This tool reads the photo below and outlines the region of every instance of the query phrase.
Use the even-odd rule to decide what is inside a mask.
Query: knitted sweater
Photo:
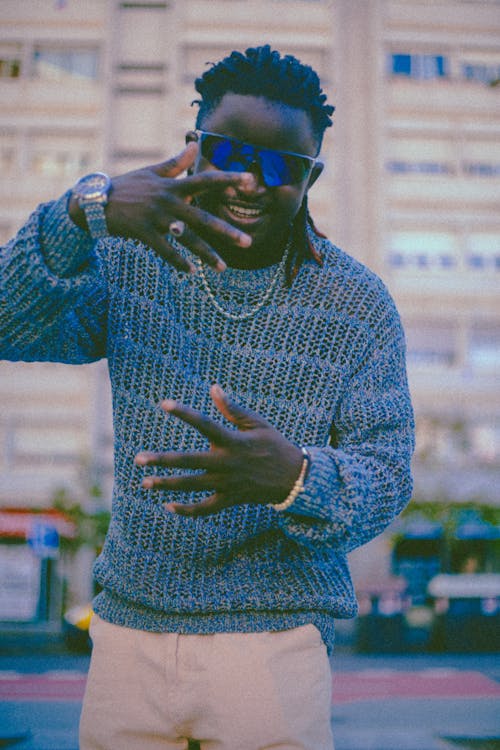
[[[356,615],[356,603],[345,554],[380,533],[409,500],[411,489],[409,464],[413,446],[413,421],[405,371],[404,338],[396,309],[384,285],[372,272],[326,240],[312,237],[325,263],[305,262],[289,289],[282,278],[264,307],[253,317],[235,322],[217,312],[198,275],[180,274],[139,242],[110,238],[96,244],[70,221],[64,198],[41,206],[2,252],[1,357],[13,360],[46,360],[83,364],[106,356],[112,385],[115,445],[115,475],[111,522],[103,550],[95,565],[95,577],[103,588],[93,604],[98,615],[115,623],[146,630],[193,633],[276,630],[314,622],[330,650],[333,643],[333,619]],[[239,504],[208,517],[188,518],[166,512],[162,504],[168,500],[191,502],[207,494],[150,492],[140,486],[145,473],[159,471],[135,466],[134,457],[139,451],[204,450],[208,443],[191,427],[161,412],[158,403],[170,397],[223,421],[209,398],[209,386],[217,381],[232,399],[264,416],[292,442],[308,448],[312,459],[304,490],[285,513],[264,504]],[[219,275],[206,268],[209,286],[221,306],[236,314],[249,310],[265,293],[276,270],[276,266],[251,271],[230,269]]]

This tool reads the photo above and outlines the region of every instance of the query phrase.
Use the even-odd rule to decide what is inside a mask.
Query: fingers
[[[180,153],[173,157],[152,167],[153,170],[161,177],[175,178],[191,167],[194,163],[197,155],[198,145],[194,142],[190,142],[186,146]]]
[[[167,238],[167,237],[152,227],[145,231],[141,234],[140,239],[150,247],[169,264],[181,271],[191,273],[195,273],[196,269],[195,265],[178,252],[175,247]],[[193,254],[199,257],[218,272],[224,271],[227,267],[225,263],[215,251],[206,242],[187,226],[186,227],[182,237],[183,245],[189,249]]]
[[[194,475],[185,475],[165,477],[152,476],[148,476],[143,479],[142,484],[143,488],[152,490],[163,491],[181,491],[185,492],[213,490],[218,479],[213,475],[205,474],[196,474]]]
[[[235,227],[207,211],[184,201],[180,201],[169,209],[175,212],[176,217],[189,224],[190,228],[197,233],[208,234],[212,237],[226,239],[236,246],[245,248],[250,247],[252,240],[249,235],[239,230]],[[181,240],[183,244],[186,244],[186,234],[184,233]],[[165,227],[165,231],[168,231],[168,222]]]
[[[163,453],[141,452],[135,458],[136,465],[141,466],[155,466],[194,470],[215,471],[224,471],[224,466],[216,450],[211,452],[167,452]]]
[[[191,205],[191,198],[200,193],[210,190],[220,190],[230,186],[239,187],[243,189],[252,189],[256,183],[256,177],[251,173],[225,172],[213,169],[201,172],[175,182],[175,193],[184,199],[176,206],[175,216],[190,224],[194,229],[203,230],[225,237],[238,246],[247,247],[251,245],[251,237],[224,221],[201,209]],[[161,177],[174,178],[178,176],[194,164],[198,147],[195,142],[190,142],[180,154],[151,168]],[[215,253],[204,244],[203,253],[211,257]],[[168,228],[169,219],[164,230]],[[196,247],[192,247],[196,253]]]
[[[197,269],[194,264],[182,256],[164,236],[152,228],[148,231],[142,232],[138,238],[152,249],[169,264],[180,271],[190,273],[195,273]]]
[[[262,435],[270,428],[269,423],[257,414],[233,403],[226,395],[219,385],[215,384],[209,390],[214,403],[222,415],[237,426],[237,430],[228,428],[198,411],[168,398],[161,405],[164,410],[194,428],[211,443],[211,451],[179,452],[175,451],[161,452],[141,451],[134,459],[138,466],[157,466],[199,472],[194,474],[180,474],[164,477],[147,475],[142,482],[142,486],[149,490],[176,492],[201,492],[209,490],[215,493],[201,502],[193,504],[166,503],[166,509],[180,515],[195,517],[208,515],[238,503],[254,501],[248,492],[248,481],[244,478],[248,472],[249,448],[255,441],[253,436],[243,435],[242,431],[256,429],[255,436]]]
[[[229,429],[198,411],[173,400],[167,399],[161,405],[164,410],[188,424],[192,426],[208,439],[210,443],[222,446],[227,445],[233,442],[237,439],[237,433]]]
[[[181,153],[164,162],[113,179],[114,188],[108,207],[109,226],[117,236],[136,238],[147,244],[167,262],[182,271],[194,272],[194,266],[178,252],[174,243],[169,240],[168,233],[172,221],[180,220],[186,225],[181,240],[183,246],[218,271],[224,270],[226,266],[211,245],[221,243],[246,248],[251,245],[252,239],[249,235],[193,203],[195,194],[209,190],[221,190],[230,185],[247,185],[255,182],[254,175],[245,173],[228,173],[216,170],[211,170],[180,179],[175,179],[195,163],[198,144],[191,141]]]
[[[202,517],[217,513],[231,505],[231,503],[224,501],[219,495],[215,494],[196,504],[170,503],[164,504],[164,508],[170,512],[187,517]]]
[[[266,420],[250,410],[236,404],[234,401],[230,400],[222,389],[218,384],[211,385],[210,394],[212,399],[219,412],[229,421],[237,426],[239,430],[247,430],[270,426]]]
[[[210,169],[189,176],[179,181],[177,186],[181,195],[196,195],[212,189],[219,190],[231,186],[238,187],[245,190],[250,190],[256,187],[256,179],[255,175],[249,172],[238,172],[222,171],[215,169]]]
[[[220,256],[198,235],[186,225],[182,238],[182,244],[190,250],[195,255],[204,261],[216,271],[219,272],[226,270],[227,266]]]

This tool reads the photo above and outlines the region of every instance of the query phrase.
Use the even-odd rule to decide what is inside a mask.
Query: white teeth
[[[239,216],[243,218],[257,217],[262,214],[262,208],[251,208],[247,207],[237,206],[233,204],[229,204],[228,208],[235,216]]]

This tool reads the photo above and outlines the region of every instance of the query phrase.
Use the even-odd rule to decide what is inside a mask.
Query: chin
[[[253,268],[262,265],[259,255],[256,256],[252,246],[248,248],[226,248],[218,250],[218,253],[223,259],[229,267],[240,268]]]

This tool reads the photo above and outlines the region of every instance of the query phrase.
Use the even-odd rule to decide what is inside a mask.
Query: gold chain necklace
[[[235,314],[226,309],[219,303],[214,294],[207,279],[202,261],[198,258],[194,259],[199,271],[199,275],[204,289],[210,301],[220,315],[230,320],[237,321],[247,320],[257,314],[266,304],[269,300],[275,289],[278,281],[284,270],[290,251],[292,243],[289,241],[284,251],[283,256],[269,285],[262,298],[250,311],[239,314]]]

